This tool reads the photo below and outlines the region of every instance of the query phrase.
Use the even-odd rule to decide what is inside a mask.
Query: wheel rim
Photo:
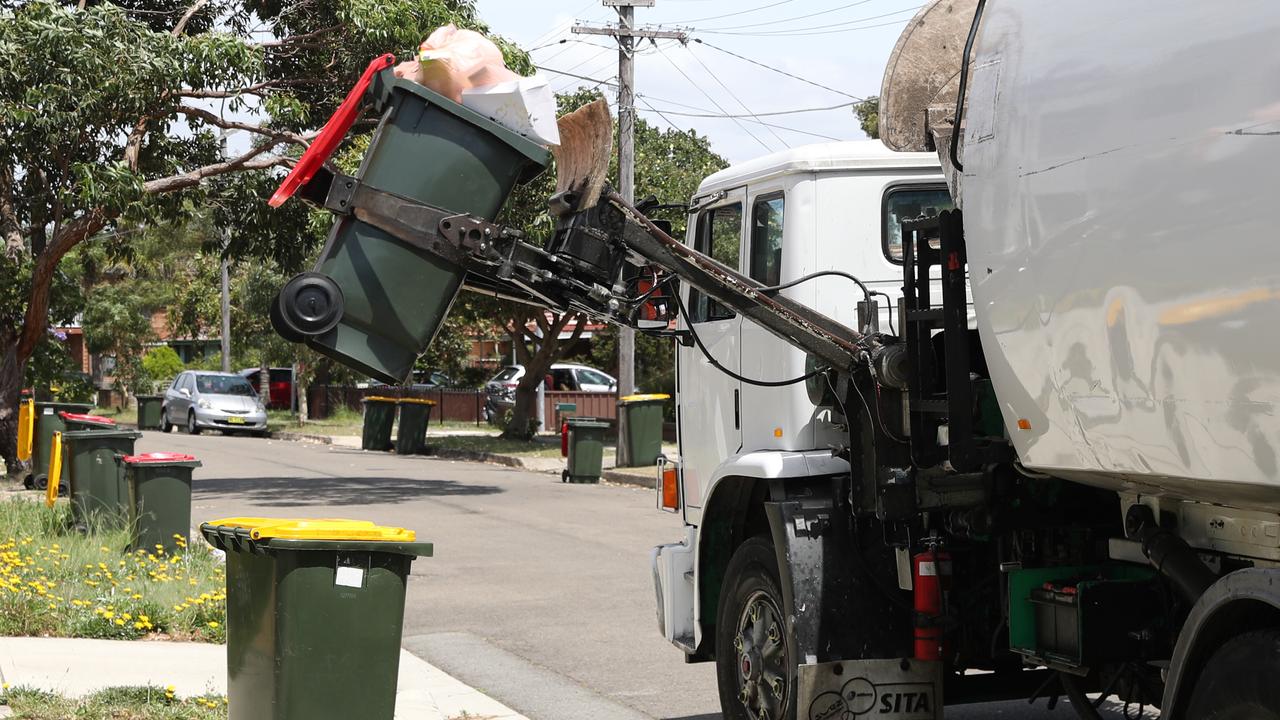
[[[734,640],[739,698],[751,718],[779,720],[787,703],[790,690],[787,674],[791,664],[783,634],[782,613],[775,598],[763,591],[757,590],[747,600],[740,615]]]

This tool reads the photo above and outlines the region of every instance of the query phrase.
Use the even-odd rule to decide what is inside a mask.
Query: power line
[[[769,117],[827,111],[853,107],[855,103],[850,102],[829,106],[788,110],[753,113],[746,115],[726,115],[706,112],[706,114],[690,113],[667,111],[680,115],[690,117]],[[699,110],[703,109],[648,95],[643,96],[657,101],[681,106]]]
[[[752,117],[758,121],[759,119],[733,91],[695,54],[685,46],[685,49],[706,72]],[[790,148],[790,145],[777,134],[772,128],[765,124],[771,134],[786,148]]]
[[[744,32],[736,31],[702,30],[697,32],[712,34],[765,37],[799,36],[829,34],[862,30],[896,24],[907,20],[897,20],[889,22],[841,29],[831,29],[869,21],[918,11],[922,5],[891,12],[850,21],[818,26],[771,31]]]
[[[719,110],[723,113],[728,114],[721,105],[717,102],[699,85],[695,82],[664,52],[658,53],[683,77],[700,92]],[[769,152],[773,152],[771,148],[747,128],[737,118],[732,118],[733,122]]]
[[[597,85],[603,84],[615,86],[617,84],[607,79],[602,79],[575,74],[570,72],[553,69],[539,65],[535,65],[536,68],[542,70],[556,74],[577,78],[578,79],[597,83]]]
[[[675,25],[695,23],[737,16],[756,12],[792,2],[795,0],[777,0],[777,1],[761,6],[740,11],[718,15],[699,18],[689,19],[676,21],[664,24],[675,24]]]
[[[754,123],[769,128],[773,128],[832,141],[843,141],[843,139],[823,134],[765,122],[748,118],[744,118],[743,122]],[[649,105],[646,101],[647,108],[639,108],[641,111],[658,113],[670,124],[677,129],[680,129],[666,117],[664,113],[674,115],[683,115],[685,114],[668,111],[660,111]],[[727,119],[733,119],[727,116],[711,116],[714,117],[723,117]]]
[[[774,25],[782,23],[787,23],[818,16],[828,14],[853,7],[863,5],[873,1],[874,0],[857,0],[857,1],[826,10],[788,18],[770,21],[742,25],[710,28],[712,30],[732,30]]]
[[[865,99],[802,77],[782,70],[717,46],[696,37],[693,41],[745,61],[774,72],[822,89],[847,97],[859,102]]]

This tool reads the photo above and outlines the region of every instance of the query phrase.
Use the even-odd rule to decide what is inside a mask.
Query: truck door
[[[741,446],[741,390],[739,382],[713,366],[698,348],[678,345],[678,424],[685,505],[700,508],[709,478],[725,459],[737,453]],[[732,269],[741,271],[741,250],[744,225],[744,190],[732,191],[713,206],[700,210],[690,224],[690,240],[696,249]],[[682,290],[692,328],[717,362],[736,373],[741,369],[741,320],[733,311],[687,285]]]

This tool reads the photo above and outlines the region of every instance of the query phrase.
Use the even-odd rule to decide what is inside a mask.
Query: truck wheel
[[[767,537],[755,537],[745,542],[736,550],[727,567],[717,612],[716,647],[718,686],[722,710],[726,720],[755,720],[766,717],[775,720],[793,720],[796,716],[796,666],[785,628],[784,602],[774,548]]]
[[[1280,684],[1275,683],[1275,675],[1280,659],[1280,629],[1270,629],[1243,634],[1230,640],[1217,649],[1205,665],[1197,681],[1185,717],[1190,720],[1280,720]]]

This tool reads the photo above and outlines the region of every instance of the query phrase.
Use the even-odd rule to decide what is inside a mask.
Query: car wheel
[[[1186,715],[1191,720],[1275,720],[1280,717],[1280,686],[1273,679],[1280,653],[1280,629],[1270,629],[1243,634],[1228,641],[1219,647],[1206,663],[1196,683]]]
[[[165,433],[169,433],[173,431],[174,425],[169,419],[169,411],[167,407],[163,408],[160,422],[160,430]]]
[[[197,424],[196,417],[194,410],[188,413],[187,428],[187,432],[191,435],[196,435],[200,434],[201,430]]]
[[[718,607],[716,633],[717,678],[721,704],[726,720],[753,720],[764,717],[786,720],[796,719],[796,664],[785,628],[784,602],[775,552],[772,544],[767,537],[755,537],[742,544],[734,553],[727,567]]]

